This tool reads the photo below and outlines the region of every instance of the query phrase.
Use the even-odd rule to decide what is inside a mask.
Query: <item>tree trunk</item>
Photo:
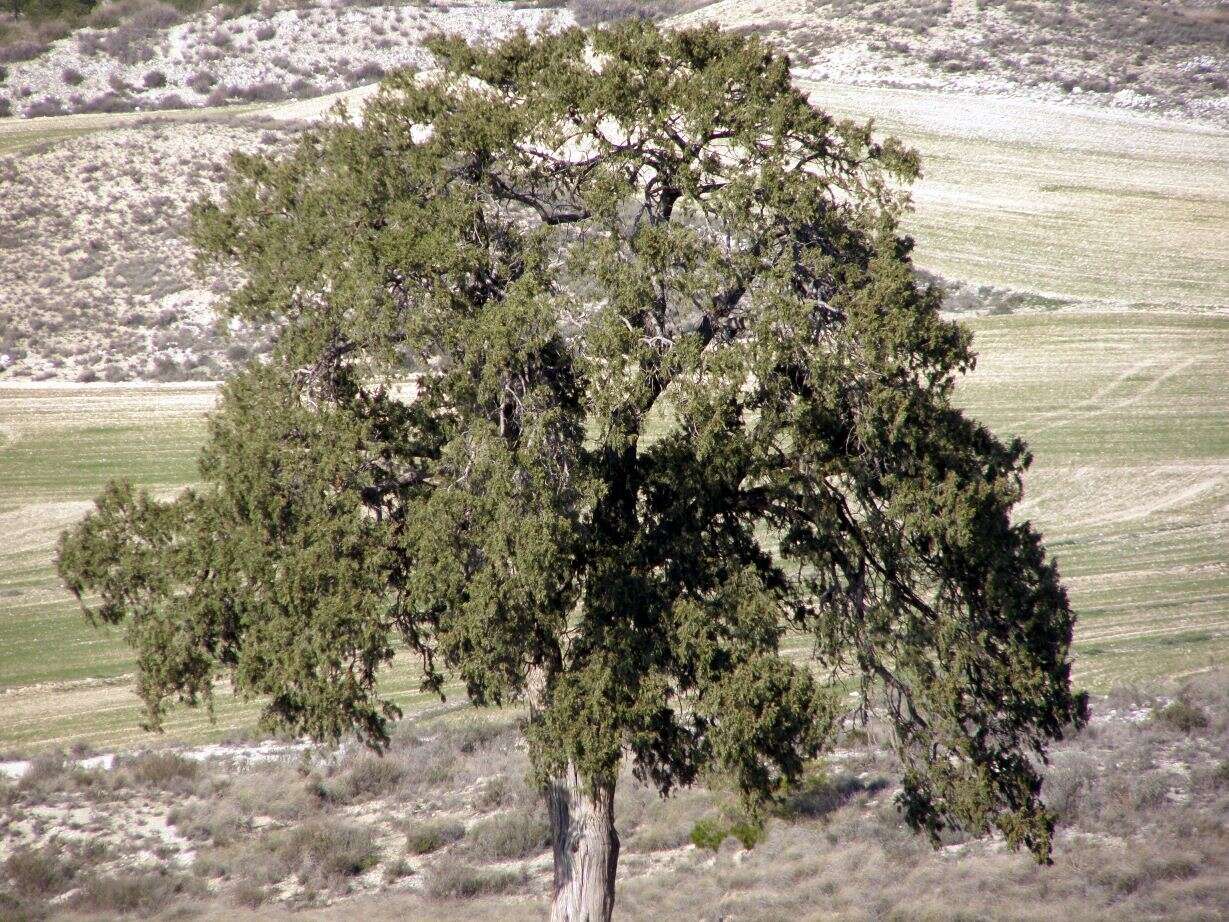
[[[570,764],[564,775],[551,780],[546,793],[551,822],[554,859],[554,880],[550,922],[610,922],[613,910],[619,842],[614,826],[614,780],[590,786],[582,782]]]

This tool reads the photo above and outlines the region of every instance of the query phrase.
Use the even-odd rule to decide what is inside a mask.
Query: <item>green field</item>
[[[1041,526],[1060,564],[1081,619],[1078,632],[1078,681],[1097,690],[1123,680],[1186,674],[1229,659],[1229,400],[1229,318],[1210,315],[1054,314],[983,318],[972,322],[981,360],[958,394],[961,402],[1002,434],[1026,436],[1036,456],[1023,512]],[[51,561],[58,532],[90,508],[88,501],[109,477],[124,476],[163,492],[194,479],[194,456],[215,391],[205,386],[8,388],[0,385],[0,697],[0,745],[25,745],[82,740],[114,745],[139,739],[137,702],[130,689],[131,660],[116,632],[89,627],[53,575]],[[250,724],[252,711],[222,697],[216,727],[202,713],[176,712],[169,729],[175,738],[218,738]],[[388,689],[410,709],[427,703],[409,665],[389,674]]]
[[[1185,310],[1229,305],[1229,132],[1124,114],[1013,99],[977,98],[933,91],[859,87],[801,81],[815,103],[836,115],[864,120],[873,116],[878,130],[901,137],[922,154],[923,179],[914,187],[915,210],[906,225],[917,238],[919,264],[948,278],[994,285],[1076,302]]]

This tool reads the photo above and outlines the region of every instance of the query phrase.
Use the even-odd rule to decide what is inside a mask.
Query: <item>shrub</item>
[[[724,824],[715,818],[705,818],[696,822],[691,831],[690,839],[693,845],[700,849],[707,849],[715,852],[719,849],[721,844],[727,836],[727,830]]]
[[[690,840],[698,848],[716,852],[727,838],[732,837],[738,840],[745,849],[752,849],[762,840],[765,830],[764,824],[748,818],[738,818],[731,820],[707,818],[697,821],[692,830]]]
[[[449,863],[445,866],[433,868],[425,883],[426,892],[432,897],[446,899],[464,899],[478,896],[506,893],[523,884],[526,878],[524,874],[501,870],[483,869]]]
[[[405,830],[406,836],[406,849],[410,854],[419,855],[432,853],[462,839],[466,831],[464,825],[458,821],[437,819],[408,825]]]
[[[370,62],[354,69],[351,73],[352,79],[356,81],[369,81],[381,79],[385,74],[384,68],[378,64]]]
[[[61,73],[61,79],[70,86],[78,86],[85,80],[84,75],[79,71],[70,67],[65,67]]]
[[[401,767],[390,759],[364,752],[351,766],[341,782],[341,792],[346,799],[350,801],[375,797],[390,791],[400,782],[404,773]]]
[[[40,101],[27,106],[25,113],[26,118],[57,116],[65,114],[64,104],[58,97],[47,97]]]
[[[270,40],[276,36],[276,27],[270,23],[266,23],[255,30],[255,38],[261,42]]]
[[[166,86],[167,80],[165,73],[159,70],[151,70],[145,74],[142,80],[142,85],[147,89],[158,89]]]
[[[164,909],[184,896],[204,894],[205,890],[203,883],[185,875],[158,870],[127,871],[113,875],[96,875],[87,879],[72,901],[74,907],[88,911],[110,915],[138,913],[151,915]]]
[[[21,40],[4,45],[0,45],[0,63],[15,63],[30,60],[42,54],[48,47],[47,43],[31,40]]]
[[[0,118],[6,118],[12,116],[12,103],[6,98],[0,97]]]
[[[58,841],[36,848],[28,846],[19,847],[4,861],[3,868],[5,875],[16,892],[24,896],[43,897],[52,897],[67,891],[72,885],[78,869],[65,855]]]
[[[148,34],[145,30],[132,26],[125,25],[103,33],[99,41],[99,46],[103,52],[121,62],[132,65],[148,60],[153,56],[154,52],[148,41]]]
[[[475,824],[467,835],[467,841],[471,850],[477,855],[494,860],[503,860],[527,858],[541,853],[550,844],[550,828],[545,816],[536,811],[522,810],[513,810],[486,818]]]
[[[185,782],[193,782],[200,775],[200,764],[173,752],[144,753],[124,765],[130,778],[138,785],[163,789],[182,789]]]
[[[1208,720],[1206,713],[1199,707],[1184,700],[1178,699],[1153,714],[1153,721],[1158,724],[1183,733],[1189,733],[1196,729],[1207,728]]]
[[[188,87],[201,95],[205,95],[218,83],[218,79],[212,72],[201,70],[191,75],[187,82]]]
[[[77,110],[86,113],[110,113],[132,111],[135,105],[131,99],[109,92],[85,101]]]
[[[291,866],[299,868],[310,867],[320,872],[326,879],[355,876],[373,867],[379,858],[369,829],[343,822],[314,820],[292,830],[276,848],[278,855]]]

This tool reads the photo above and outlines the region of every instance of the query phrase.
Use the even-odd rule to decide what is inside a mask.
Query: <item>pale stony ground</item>
[[[11,101],[14,115],[55,115],[71,111],[146,110],[220,105],[229,102],[311,97],[375,81],[387,71],[426,66],[430,57],[421,42],[438,33],[461,35],[471,41],[489,41],[522,28],[530,32],[569,23],[572,18],[564,11],[519,8],[493,0],[468,0],[458,3],[400,3],[357,6],[327,2],[288,9],[269,8],[243,15],[221,6],[169,27],[121,25],[106,29],[85,28],[53,44],[47,52],[31,60],[10,64],[7,82],[0,89]]]
[[[216,328],[215,299],[231,280],[217,274],[202,278],[192,271],[192,252],[186,241],[189,208],[197,198],[217,191],[230,153],[277,149],[293,136],[280,122],[176,123],[127,127],[33,147],[0,161],[6,208],[0,215],[0,375],[20,371],[33,380],[215,379],[263,345],[263,337],[250,332],[229,344]]]

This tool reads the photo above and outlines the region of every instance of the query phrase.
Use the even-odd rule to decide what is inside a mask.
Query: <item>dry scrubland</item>
[[[487,41],[521,28],[532,31],[571,21],[568,14],[551,10],[525,9],[492,0],[454,3],[225,3],[186,18],[176,7],[157,0],[113,0],[97,7],[82,27],[44,47],[36,38],[0,40],[0,62],[7,60],[7,79],[0,83],[0,114],[28,117],[54,116],[70,112],[117,112],[194,107],[316,96],[375,81],[389,70],[421,67],[430,61],[421,40],[436,32],[464,35],[471,40]]]
[[[458,708],[401,722],[388,755],[302,751],[244,765],[197,750],[165,750],[120,756],[107,767],[79,761],[89,752],[43,754],[19,781],[0,784],[0,911],[6,919],[109,919],[124,915],[211,919],[539,919],[550,881],[546,818],[530,782],[514,713],[484,717]],[[615,815],[623,847],[619,891],[621,919],[751,920],[1218,919],[1229,910],[1223,882],[1229,871],[1229,675],[1221,671],[1157,692],[1128,687],[1095,701],[1092,725],[1056,748],[1044,795],[1060,821],[1054,868],[1043,869],[994,840],[971,840],[950,832],[937,852],[905,828],[893,803],[898,767],[877,743],[878,727],[851,731],[760,826],[741,814],[718,777],[665,802],[628,776],[621,781]]]
[[[99,7],[76,32],[66,23],[0,23],[0,60],[9,72],[0,86],[0,115],[45,116],[70,111],[109,112],[310,96],[372,81],[387,69],[424,64],[421,36],[435,29],[477,36],[501,34],[514,27],[550,28],[577,20],[585,24],[627,15],[674,16],[677,22],[717,21],[724,27],[757,31],[788,49],[803,72],[815,78],[867,85],[909,86],[1082,102],[1146,111],[1169,112],[1229,125],[1229,83],[1224,69],[1229,45],[1229,14],[1217,0],[720,0],[527,0],[452,3],[444,0],[383,4],[238,0],[190,16],[180,11],[201,5],[190,0],[114,0]]]
[[[791,53],[802,75],[841,83],[932,88],[950,92],[1015,96],[1183,115],[1229,125],[1229,11],[1216,0],[720,0],[679,19],[682,23],[713,21],[728,29],[743,29],[766,35]]]
[[[275,120],[233,119],[226,123],[167,123],[128,127],[34,147],[0,162],[0,183],[5,191],[5,207],[0,219],[0,348],[0,364],[37,381],[51,379],[120,381],[135,378],[160,381],[213,380],[266,345],[258,331],[243,330],[230,342],[222,334],[212,305],[230,280],[218,274],[208,279],[195,276],[186,237],[189,205],[199,196],[218,191],[229,153],[252,152],[284,144],[291,131]]]

